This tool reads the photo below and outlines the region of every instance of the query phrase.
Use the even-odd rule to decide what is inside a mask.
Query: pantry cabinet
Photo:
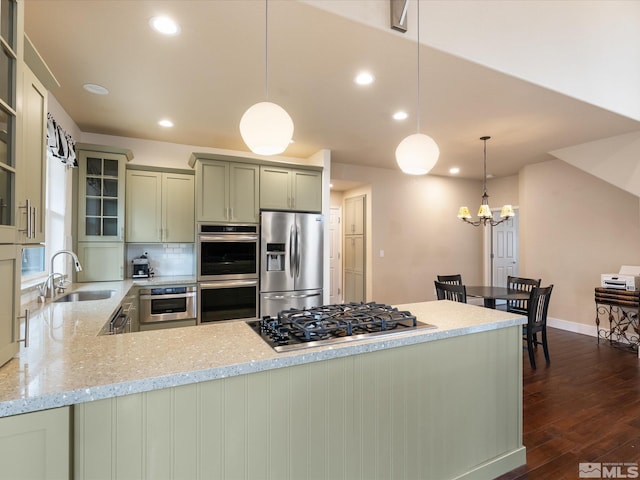
[[[1,470],[0,477],[8,479],[39,479],[43,480],[66,479],[72,478],[70,466],[71,442],[70,429],[70,407],[54,409],[0,418],[0,460]]]
[[[294,169],[271,166],[260,166],[260,209],[268,209],[313,212],[322,212],[322,178],[321,171]]]
[[[194,211],[194,174],[140,170],[128,169],[126,175],[126,241],[142,243],[168,242],[175,243],[193,243],[195,236]]]
[[[259,166],[255,164],[206,159],[196,159],[195,165],[196,171],[196,221],[201,222],[222,222],[259,223]]]

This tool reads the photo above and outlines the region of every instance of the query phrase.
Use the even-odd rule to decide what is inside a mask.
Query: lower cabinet
[[[83,270],[77,273],[77,282],[110,281],[124,280],[124,243],[78,242],[77,253]]]
[[[18,351],[19,347],[17,342],[19,334],[17,318],[20,314],[18,310],[20,306],[20,264],[18,260],[18,248],[14,245],[0,245],[0,285],[3,285],[0,289],[0,366],[9,361]]]
[[[56,480],[72,478],[71,473],[71,462],[70,407],[60,408],[0,418],[0,478],[15,480]]]
[[[522,366],[521,327],[517,326],[345,357],[84,403],[74,406],[74,444],[75,480],[160,479],[221,479],[302,480],[399,479],[495,478],[526,463],[525,449],[522,444]]]

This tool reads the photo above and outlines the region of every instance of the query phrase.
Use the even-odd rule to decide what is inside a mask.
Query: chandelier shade
[[[271,102],[260,102],[250,107],[243,115],[240,121],[240,133],[246,145],[250,148],[252,152],[263,155],[274,155],[284,152],[290,143],[294,129],[294,125],[292,120],[288,113],[280,106]]]
[[[481,204],[478,211],[478,221],[471,221],[472,217],[469,208],[466,206],[460,206],[457,217],[465,222],[474,226],[487,225],[495,226],[515,216],[515,213],[512,205],[508,204],[502,206],[500,214],[501,219],[497,221],[493,219],[493,214],[489,205],[486,184],[487,177],[486,168],[486,141],[492,137],[484,136],[479,139],[484,142],[483,169],[483,192]]]

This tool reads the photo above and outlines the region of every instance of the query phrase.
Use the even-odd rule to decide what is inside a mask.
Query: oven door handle
[[[256,280],[237,280],[223,281],[219,281],[208,283],[199,283],[200,289],[217,289],[230,287],[247,286],[257,286],[258,282],[256,278]]]
[[[148,295],[140,295],[139,299],[144,300],[165,299],[186,298],[195,297],[197,292],[188,292],[190,293],[178,294],[170,294]]]
[[[200,243],[205,242],[239,242],[237,241],[246,242],[254,242],[258,241],[258,235],[200,235],[199,238]]]

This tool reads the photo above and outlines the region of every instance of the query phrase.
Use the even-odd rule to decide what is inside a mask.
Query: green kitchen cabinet
[[[22,244],[39,244],[45,242],[46,176],[46,152],[47,90],[32,71],[26,64],[22,64],[21,72],[22,80],[22,100],[20,138],[18,143],[19,151],[18,157],[16,194],[18,207],[17,221],[17,237],[16,242]]]
[[[9,361],[18,351],[19,324],[18,320],[20,304],[20,276],[19,247],[12,245],[0,245],[0,283],[3,287],[0,290],[0,366]]]
[[[296,169],[262,165],[260,169],[260,209],[267,209],[312,212],[322,212],[322,176],[320,171]]]
[[[220,160],[202,159],[197,158],[195,163],[196,173],[196,221],[201,222],[218,222],[259,223],[259,166],[255,164],[238,162],[229,162]]]
[[[70,406],[54,409],[0,418],[0,477],[8,479],[27,479],[54,480],[72,478],[71,471],[71,463]]]
[[[22,4],[12,0],[3,0],[0,4],[0,46],[0,77],[2,81],[0,85],[0,243],[15,243],[16,237],[16,219],[17,215],[15,186],[17,179],[16,167],[18,158],[16,154],[18,113],[17,94],[21,90],[16,73],[20,66],[19,53],[22,49],[22,27],[24,20]]]
[[[99,151],[79,150],[78,155],[78,242],[124,242],[125,188],[125,176],[126,154]]]
[[[181,173],[140,170],[128,169],[126,175],[126,242],[143,243],[165,242],[180,243],[193,243],[195,236],[194,211],[194,175]]]
[[[77,247],[77,254],[80,262],[83,268],[82,272],[77,272],[77,282],[112,281],[124,280],[124,243],[120,242],[109,243],[105,242],[78,242]]]

